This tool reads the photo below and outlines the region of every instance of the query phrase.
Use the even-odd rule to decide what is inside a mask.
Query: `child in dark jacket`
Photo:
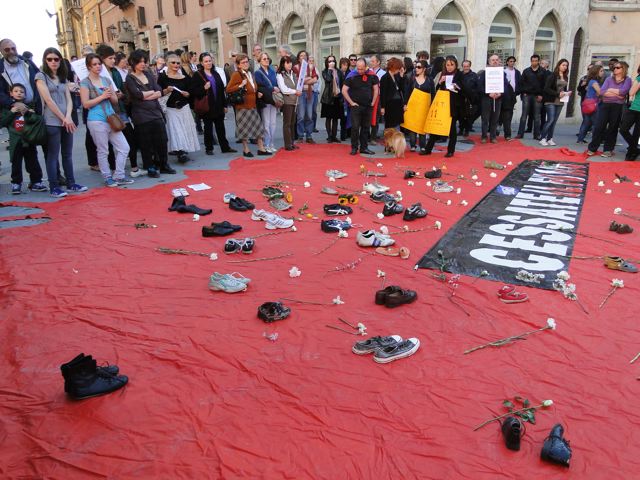
[[[22,140],[22,131],[24,127],[24,115],[15,106],[9,108],[5,108],[0,111],[0,127],[6,127],[9,132],[10,147],[9,146],[12,169],[11,176],[11,193],[18,196],[22,191],[22,183],[23,179],[22,170],[22,162],[24,158],[26,169],[30,177],[30,183],[28,187],[31,191],[38,192],[45,192],[49,189],[42,182],[43,173],[37,159],[37,155],[36,146],[28,144]],[[24,102],[26,90],[24,86],[18,83],[14,83],[10,88],[9,94],[13,102]]]

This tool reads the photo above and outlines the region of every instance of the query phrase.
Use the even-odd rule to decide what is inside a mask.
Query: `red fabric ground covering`
[[[207,182],[214,189],[192,194],[188,201],[215,211],[195,224],[190,216],[167,212],[174,184],[162,184],[150,190],[100,189],[43,207],[54,220],[41,226],[0,231],[0,287],[2,360],[0,370],[0,475],[5,478],[392,478],[634,478],[638,471],[640,363],[628,364],[639,349],[637,276],[605,269],[598,260],[572,260],[570,273],[589,315],[559,293],[525,287],[532,301],[512,306],[497,301],[498,283],[463,277],[457,295],[470,317],[448,300],[448,288],[412,266],[432,244],[510,170],[491,178],[482,161],[517,162],[527,158],[577,161],[557,151],[527,148],[515,143],[478,147],[447,162],[448,172],[467,175],[476,167],[482,187],[461,181],[462,194],[438,194],[454,203],[448,207],[424,196],[424,178],[408,187],[394,159],[384,159],[384,167],[347,155],[347,146],[311,146],[264,161],[235,160],[230,171],[191,171],[188,183]],[[202,238],[199,231],[205,222],[227,220],[244,225],[243,236],[265,233],[264,224],[225,207],[221,195],[228,190],[268,207],[258,191],[265,179],[280,178],[296,183],[311,182],[311,188],[292,186],[296,209],[306,202],[314,213],[332,198],[318,193],[327,168],[340,168],[351,174],[336,184],[358,186],[359,164],[390,175],[380,181],[404,192],[405,204],[421,200],[431,215],[411,227],[429,226],[441,219],[444,229],[397,235],[398,244],[411,248],[411,260],[370,255],[355,244],[356,229],[321,254],[313,255],[331,243],[336,235],[322,233],[317,222],[297,222],[298,232],[257,238],[254,256],[224,256],[224,238]],[[640,258],[636,232],[624,237],[606,230],[611,219],[639,222],[612,215],[615,207],[640,214],[639,188],[630,183],[613,184],[614,172],[640,180],[635,164],[594,163],[579,232],[609,239],[603,241],[579,235],[573,254],[587,256],[618,254],[630,259]],[[131,380],[125,390],[77,403],[65,397],[59,365],[81,352],[118,364]],[[370,334],[397,334],[421,339],[421,349],[412,357],[383,366],[349,351],[357,337],[324,327],[339,324],[337,317],[365,323]],[[506,450],[496,422],[474,433],[472,427],[502,411],[502,399],[523,394],[534,402],[553,398],[555,406],[538,414],[538,424],[528,426],[520,453]],[[575,453],[569,470],[545,464],[538,458],[543,440],[554,423],[562,422]],[[335,307],[286,302],[294,310],[290,318],[269,327],[255,317],[258,304],[282,297],[329,304],[338,293],[346,303]],[[373,304],[374,292],[381,286],[376,270],[385,270],[388,283],[418,290],[418,302],[392,310]],[[207,290],[211,272],[238,271],[253,279],[247,292],[233,295]],[[543,326],[550,315],[559,327],[510,346],[461,355],[469,347]],[[381,207],[364,198],[352,216],[354,222],[371,228]],[[216,263],[204,257],[157,254],[159,246],[220,253]],[[426,158],[410,154],[398,163],[426,169],[442,163],[442,154]],[[601,310],[597,309],[613,277],[626,282]],[[289,254],[290,258],[233,265],[227,261]],[[143,220],[159,228],[138,230],[123,225]],[[355,270],[325,273],[362,257]],[[287,272],[295,264],[303,274],[292,280]],[[264,338],[264,333],[280,333],[275,343]],[[391,225],[404,225],[399,215],[388,220]],[[468,208],[456,205],[465,198]]]

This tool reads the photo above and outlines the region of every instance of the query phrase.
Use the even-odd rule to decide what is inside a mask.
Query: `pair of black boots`
[[[208,215],[212,213],[212,209],[204,209],[200,208],[195,205],[186,205],[185,196],[179,196],[174,198],[171,207],[168,208],[169,211],[176,211],[179,213],[188,213],[197,214],[201,216]]]
[[[63,364],[60,368],[65,382],[64,387],[65,392],[71,397],[75,399],[83,399],[105,394],[110,393],[121,388],[128,383],[128,377],[124,375],[119,375],[119,369],[117,365],[98,366],[96,360],[91,355],[85,356],[82,352],[68,363]]]
[[[553,463],[568,467],[572,453],[569,442],[563,438],[564,430],[561,424],[557,424],[552,427],[549,435],[545,440],[541,452],[541,459]],[[507,448],[516,451],[520,451],[520,441],[524,433],[524,427],[522,421],[518,418],[514,416],[508,416],[502,423],[501,428]]]

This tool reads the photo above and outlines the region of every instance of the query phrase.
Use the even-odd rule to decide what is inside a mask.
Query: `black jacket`
[[[336,100],[336,98],[343,98],[341,93],[336,97],[333,96],[333,75],[330,69],[324,69],[321,74],[324,82],[324,89],[321,95],[321,103],[326,104],[333,104]],[[337,86],[340,92],[344,82],[344,76],[341,70],[337,69]]]
[[[479,77],[477,73],[470,70],[467,74],[463,73],[463,83],[465,88],[466,98],[473,104],[478,103],[481,95],[479,88]]]
[[[545,82],[545,72],[540,66],[535,72],[531,67],[527,67],[522,73],[519,91],[520,94],[527,94],[529,95],[542,96]]]
[[[485,93],[485,89],[486,81],[485,76],[486,72],[483,70],[478,77],[478,90],[480,98],[487,96],[487,98],[489,94]],[[509,83],[505,72],[503,75],[503,80],[504,84],[503,91],[504,92],[500,97],[504,97],[510,94],[510,90],[513,91],[513,90]]]
[[[9,89],[12,83],[6,79],[9,77],[5,72],[4,66],[6,61],[4,58],[0,58],[0,107],[10,107],[13,102],[12,98],[9,95]],[[30,85],[33,90],[34,97],[33,102],[37,114],[42,114],[42,103],[40,99],[39,93],[35,84],[35,75],[40,71],[36,65],[31,60],[27,60],[19,55],[19,59],[27,64],[28,68]]]
[[[547,77],[543,93],[543,103],[555,103],[559,96],[557,84],[558,77],[551,72]],[[568,86],[563,90],[567,91]]]
[[[453,76],[452,83],[457,84],[460,88],[457,93],[450,92],[450,112],[451,116],[454,120],[464,118],[464,101],[466,97],[466,89],[462,72],[457,70]],[[446,86],[446,82],[436,83],[436,95],[438,90],[443,90],[447,91]]]
[[[391,74],[387,71],[382,77],[380,81],[380,102],[381,108],[392,108],[398,105],[402,105],[405,103],[404,98],[405,89],[404,84],[404,78],[397,74],[392,78]]]
[[[207,90],[204,89],[204,86],[207,81],[205,74],[201,69],[194,73],[192,80],[191,90],[193,95],[197,98],[201,98],[207,95],[209,102],[209,112],[204,116],[210,119],[214,119],[225,115],[224,109],[227,107],[227,102],[225,88],[221,78],[217,71],[213,68],[211,72],[216,84],[216,90],[217,94],[214,96],[212,87]]]
[[[404,99],[405,99],[404,103],[406,106],[408,102],[414,89],[420,90],[430,94],[433,97],[435,94],[435,88],[433,80],[428,76],[426,76],[426,80],[422,85],[418,85],[414,76],[406,85]]]

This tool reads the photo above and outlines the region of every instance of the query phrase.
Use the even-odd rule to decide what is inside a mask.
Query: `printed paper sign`
[[[504,93],[504,71],[502,67],[486,67],[485,72],[485,93],[489,94],[492,93]]]

